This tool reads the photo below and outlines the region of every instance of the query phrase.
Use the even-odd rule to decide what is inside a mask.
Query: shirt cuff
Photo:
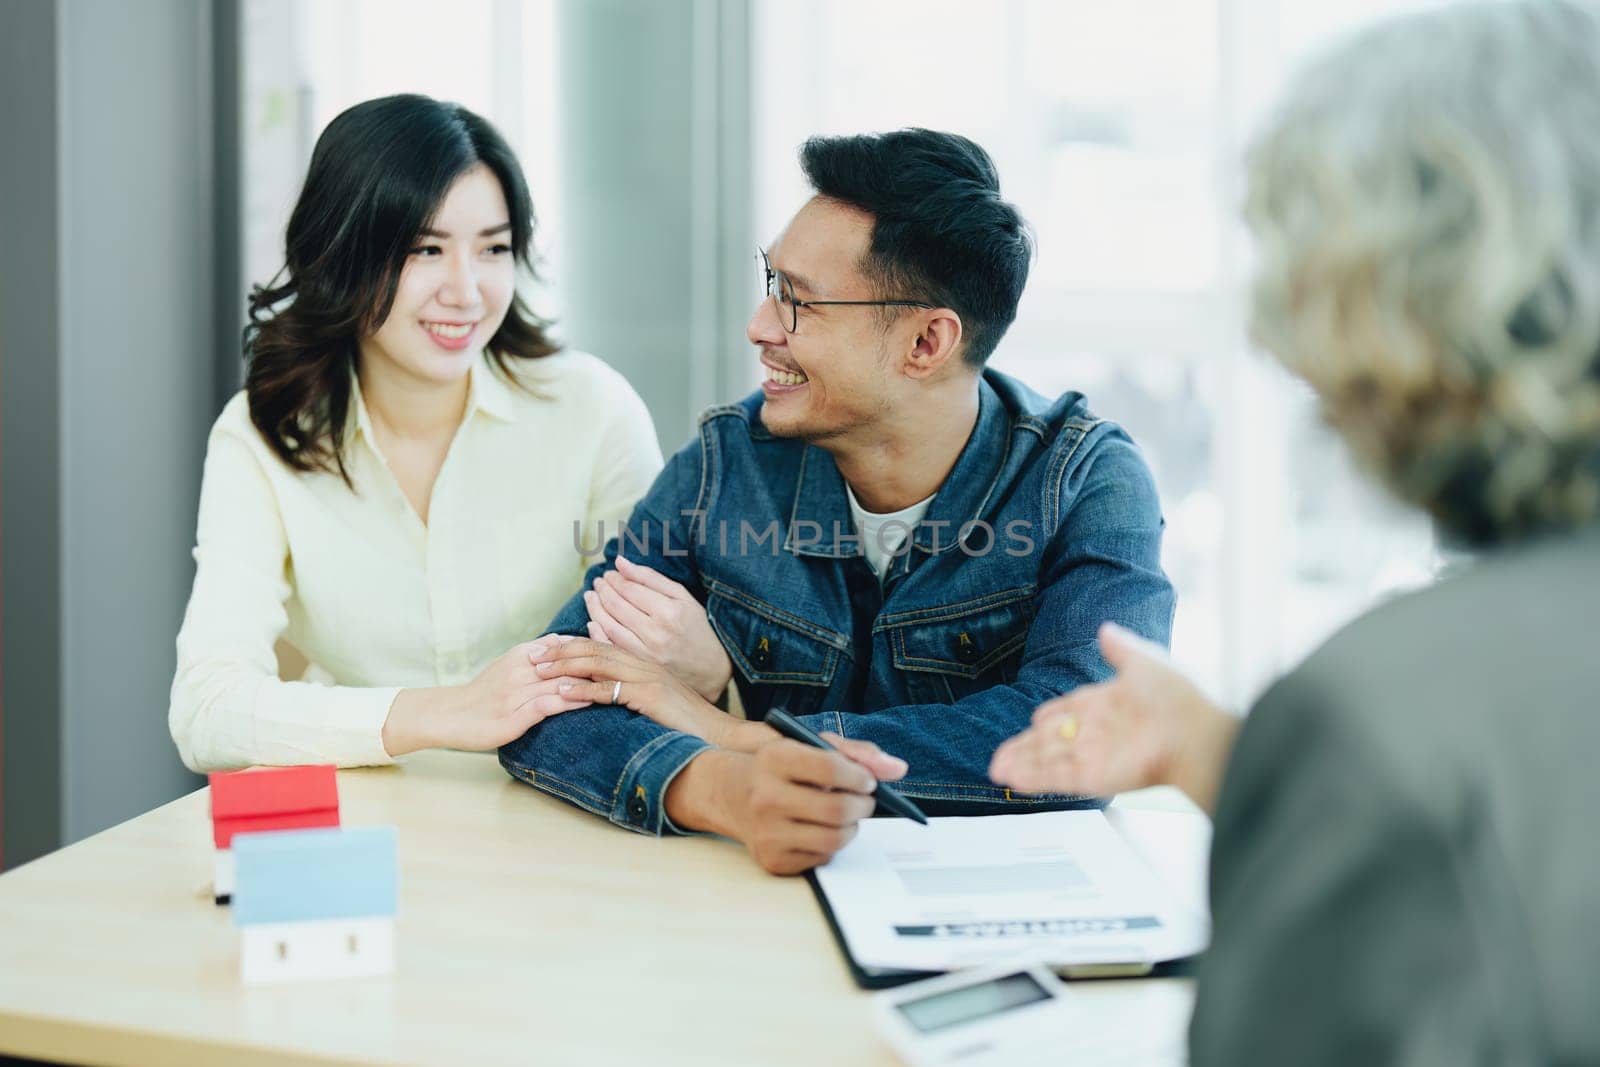
[[[395,761],[383,745],[382,732],[391,707],[402,687],[338,687],[309,682],[272,682],[261,685],[256,702],[249,762],[267,765],[293,765],[309,763],[333,763],[340,767],[388,765]]]
[[[366,691],[370,696],[370,704],[361,710],[366,714],[365,723],[358,727],[360,734],[351,738],[351,754],[355,755],[356,746],[363,744],[368,747],[352,762],[361,766],[374,766],[392,764],[394,759],[384,746],[382,735],[389,713],[402,688],[398,687],[383,687]]]
[[[665,793],[670,784],[692,759],[713,747],[708,742],[689,734],[670,732],[657,737],[635,754],[625,767],[619,780],[610,819],[613,823],[636,832],[658,836],[664,833],[684,835],[691,833],[675,825],[666,815]]]

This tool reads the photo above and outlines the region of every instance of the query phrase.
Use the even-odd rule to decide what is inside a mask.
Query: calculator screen
[[[1050,993],[1027,972],[1017,972],[988,982],[901,1003],[897,1008],[915,1029],[922,1033],[934,1033],[951,1027],[1001,1014],[1019,1007],[1049,999]]]

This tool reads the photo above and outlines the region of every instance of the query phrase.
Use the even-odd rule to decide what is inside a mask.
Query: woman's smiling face
[[[491,170],[480,163],[457,178],[406,258],[389,315],[376,331],[361,342],[363,358],[376,359],[410,377],[440,383],[457,381],[467,375],[475,358],[500,327],[514,296],[515,272],[509,209],[501,186]]]

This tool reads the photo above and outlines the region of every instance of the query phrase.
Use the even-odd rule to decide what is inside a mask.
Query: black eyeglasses
[[[757,248],[765,276],[765,292],[767,297],[773,299],[778,310],[780,321],[788,333],[795,333],[798,325],[798,312],[800,308],[826,305],[837,306],[893,306],[932,309],[935,305],[922,301],[903,299],[879,300],[800,300],[795,297],[790,279],[783,272],[772,269],[765,250]]]

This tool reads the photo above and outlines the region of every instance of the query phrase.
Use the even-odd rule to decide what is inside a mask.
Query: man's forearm
[[[989,758],[1001,743],[1026,727],[1036,706],[1043,701],[1012,686],[996,686],[951,704],[908,704],[865,713],[829,711],[801,716],[801,721],[817,732],[834,731],[847,738],[872,742],[884,751],[907,761],[911,768],[902,785],[914,793],[922,791],[925,782],[930,793],[946,797],[968,794],[972,800],[993,800],[1004,796],[1004,791],[990,782],[987,771]]]
[[[627,829],[654,834],[671,828],[664,825],[664,792],[692,758],[709,747],[703,739],[669,729],[623,708],[603,705],[552,716],[515,741],[500,747],[500,761],[514,777],[604,816]]]
[[[666,791],[664,802],[667,815],[673,824],[685,830],[708,832],[739,839],[738,828],[732,814],[734,810],[729,798],[731,783],[740,773],[739,761],[748,761],[750,757],[742,753],[718,749],[710,749],[694,757],[674,778]]]

